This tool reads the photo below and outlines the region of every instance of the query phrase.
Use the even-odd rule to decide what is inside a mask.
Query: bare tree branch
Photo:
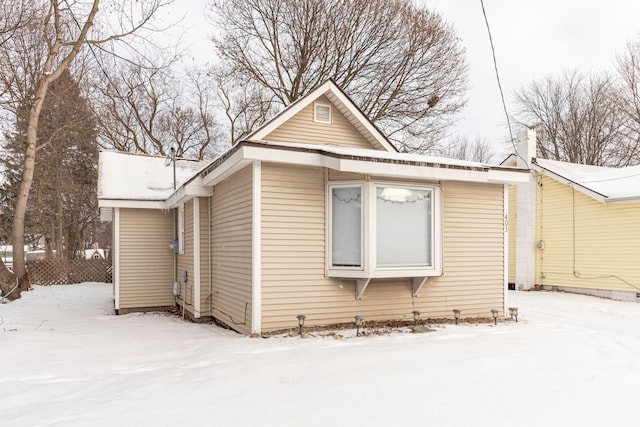
[[[454,138],[446,148],[434,151],[434,153],[440,156],[483,163],[493,163],[496,152],[494,148],[486,139],[482,139],[477,136],[475,140],[471,141],[465,136]]]
[[[585,74],[575,70],[556,77],[550,76],[542,80],[534,82],[514,94],[518,108],[516,121],[530,127],[535,127],[538,132],[538,152],[541,157],[583,164],[617,166],[626,165],[634,159],[631,153],[636,153],[637,142],[632,141],[624,134],[627,122],[619,103],[620,93],[611,77],[605,74]]]
[[[23,279],[25,275],[24,254],[25,215],[36,166],[36,149],[38,142],[38,128],[41,111],[50,85],[69,69],[84,48],[90,45],[90,40],[113,41],[120,40],[149,25],[151,19],[166,2],[165,0],[143,0],[132,3],[125,0],[116,0],[103,5],[105,12],[99,15],[100,0],[83,1],[55,0],[26,2],[19,0],[4,0],[12,8],[20,8],[23,12],[20,23],[27,21],[27,25],[3,24],[7,28],[15,28],[11,36],[0,45],[0,106],[14,114],[26,105],[29,112],[26,119],[26,145],[22,168],[22,175],[15,204],[12,232],[14,251],[14,270],[17,277]],[[111,32],[105,37],[97,38],[93,36],[105,34],[94,25],[99,16],[103,16],[102,27],[109,27],[109,10],[117,11],[119,17],[128,16],[127,20],[121,22],[120,31]],[[28,288],[28,281],[22,280],[21,290]],[[13,15],[4,18],[13,19]]]
[[[405,151],[424,151],[435,144],[454,117],[463,107],[467,78],[467,69],[464,59],[464,51],[452,28],[436,13],[416,6],[408,0],[326,0],[213,0],[210,9],[213,20],[221,31],[214,41],[223,60],[222,73],[227,76],[222,90],[226,92],[222,100],[237,112],[231,116],[238,120],[239,106],[247,99],[246,93],[236,92],[237,100],[228,90],[237,78],[236,87],[250,80],[257,90],[257,104],[269,104],[268,110],[274,110],[297,100],[323,81],[332,78],[353,97],[365,114]],[[261,113],[266,109],[255,105],[256,112]],[[235,142],[239,135],[232,129]]]
[[[181,77],[176,76],[172,60],[156,58],[158,65],[141,67],[127,64],[111,65],[109,83],[96,82],[93,103],[101,130],[100,143],[103,147],[152,154],[167,155],[169,147],[174,147],[178,156],[187,156],[201,159],[208,156],[214,156],[226,148],[220,139],[218,122],[214,119],[213,91],[205,81],[205,75],[195,71]]]

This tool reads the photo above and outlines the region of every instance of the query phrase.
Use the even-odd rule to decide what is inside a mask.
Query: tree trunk
[[[25,231],[25,220],[28,197],[33,181],[35,166],[35,162],[37,139],[37,133],[39,117],[50,82],[48,76],[40,79],[40,83],[36,91],[33,104],[31,105],[27,128],[27,145],[23,165],[22,180],[19,186],[12,228],[13,240],[13,270],[15,275],[20,281],[19,291],[21,291],[29,289],[29,283],[26,276],[25,255],[24,251]]]
[[[0,287],[1,295],[9,300],[13,300],[18,298],[20,294],[20,290],[16,288],[16,277],[6,266],[0,257]]]

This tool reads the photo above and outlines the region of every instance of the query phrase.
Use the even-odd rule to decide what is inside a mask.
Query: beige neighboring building
[[[627,301],[640,301],[640,166],[617,168],[584,165],[552,160],[538,159],[534,157],[529,160],[534,184],[532,201],[519,201],[516,187],[510,188],[509,282],[519,289],[526,289],[528,284],[548,289],[555,289]],[[529,238],[522,238],[516,231],[517,227],[526,228],[518,214],[531,212],[533,231]],[[533,268],[528,277],[521,281],[518,272],[519,265],[525,264],[527,259],[519,263],[522,253],[532,253]],[[517,158],[512,154],[502,165],[516,164]]]
[[[177,189],[173,190],[172,171],[163,158],[104,151],[100,157],[99,202],[103,219],[113,221],[114,301],[118,314],[178,305],[192,318],[215,318],[239,332],[249,334],[296,327],[298,314],[305,314],[307,326],[352,322],[357,313],[368,320],[412,320],[412,311],[420,310],[423,318],[452,317],[452,309],[461,309],[464,317],[489,317],[491,308],[504,312],[506,301],[507,185],[526,181],[528,170],[400,153],[332,81],[327,81],[212,162],[175,161]]]

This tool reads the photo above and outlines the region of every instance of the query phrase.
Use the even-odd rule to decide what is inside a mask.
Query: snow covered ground
[[[539,426],[579,425],[588,426],[633,425],[640,391],[640,305],[562,293],[510,293],[510,304],[520,307],[520,323],[504,322],[495,325],[446,325],[429,334],[400,333],[389,335],[336,339],[323,337],[251,339],[212,325],[192,324],[175,317],[158,314],[113,315],[111,285],[91,283],[81,285],[37,287],[14,303],[0,305],[0,426],[272,426]]]

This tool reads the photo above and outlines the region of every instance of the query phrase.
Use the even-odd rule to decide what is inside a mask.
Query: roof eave
[[[640,196],[630,196],[626,197],[609,197],[605,199],[604,203],[608,205],[614,205],[623,204],[636,203],[640,202]]]
[[[197,176],[187,183],[180,187],[167,199],[166,204],[167,208],[174,208],[196,197],[209,197],[213,195],[213,190],[211,186],[205,186],[203,183],[203,179],[201,176]]]
[[[399,178],[412,179],[482,182],[497,184],[515,184],[528,182],[528,170],[524,169],[485,166],[481,167],[471,167],[449,164],[430,163],[373,157],[344,155],[324,151],[319,147],[297,148],[280,146],[257,142],[243,141],[233,154],[214,168],[206,170],[206,174],[203,178],[203,185],[211,185],[243,167],[253,161],[261,161],[286,164],[324,167],[338,171]]]
[[[129,208],[152,209],[167,209],[166,200],[148,200],[126,199],[120,199],[100,198],[98,201],[98,208]]]
[[[535,159],[532,163],[532,169],[545,175],[596,200],[604,204],[611,203],[607,201],[608,197],[605,195],[590,189],[583,185],[568,178],[563,176],[556,172],[542,166],[535,162]]]

